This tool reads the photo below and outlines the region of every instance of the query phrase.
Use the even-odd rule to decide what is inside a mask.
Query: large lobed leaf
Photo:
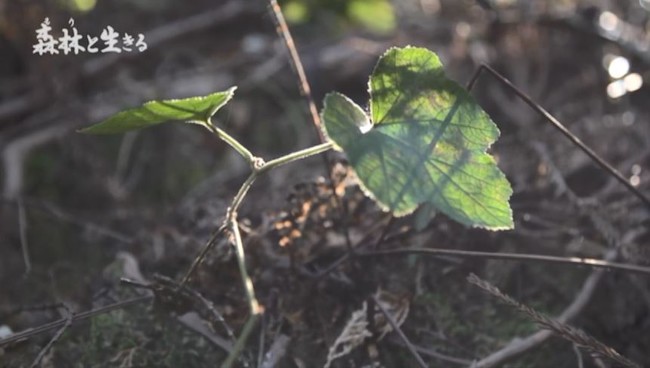
[[[370,78],[370,118],[359,106],[343,95],[334,92],[326,96],[322,116],[327,134],[348,157],[360,180],[363,189],[385,209],[398,216],[412,213],[419,204],[430,202],[440,211],[463,224],[495,230],[513,228],[512,211],[508,203],[512,190],[509,183],[486,150],[499,136],[498,128],[465,89],[445,76],[442,64],[436,54],[424,48],[408,47],[390,49],[381,57]]]
[[[122,133],[133,130],[145,128],[172,120],[178,120],[205,125],[211,116],[229,101],[232,97],[236,86],[225,91],[217,92],[209,95],[182,99],[158,100],[146,102],[140,107],[129,109],[118,113],[92,126],[79,130],[83,133],[98,134],[109,134]]]

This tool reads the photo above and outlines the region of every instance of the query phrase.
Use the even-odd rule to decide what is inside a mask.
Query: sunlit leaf
[[[183,99],[161,100],[150,101],[145,103],[140,107],[129,109],[118,113],[92,126],[79,130],[83,133],[100,134],[108,134],[121,133],[148,127],[169,121],[176,120],[185,121],[205,125],[211,116],[228,102],[232,97],[236,86],[225,91],[214,93],[206,96],[192,97]]]
[[[512,213],[508,201],[512,193],[510,185],[493,158],[486,151],[499,135],[497,127],[464,88],[446,77],[441,62],[435,54],[423,48],[407,47],[390,49],[380,59],[370,79],[370,117],[356,104],[341,94],[334,93],[327,95],[322,115],[327,134],[348,157],[360,180],[363,189],[385,209],[397,216],[411,213],[422,203],[430,202],[441,212],[463,224],[495,230],[513,228]]]

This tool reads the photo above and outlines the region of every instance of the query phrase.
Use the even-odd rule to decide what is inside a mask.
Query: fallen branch
[[[530,254],[504,253],[476,251],[471,251],[451,249],[431,248],[414,248],[390,249],[355,253],[360,257],[372,257],[394,255],[409,255],[416,254],[434,256],[456,256],[470,258],[477,258],[507,260],[512,261],[524,261],[541,262],[571,265],[582,265],[597,268],[603,268],[645,274],[650,274],[650,267],[643,266],[625,263],[613,262],[609,260],[615,258],[596,259],[592,258],[566,257]]]
[[[584,332],[566,324],[566,323],[558,320],[554,320],[515,300],[502,292],[496,287],[488,282],[481,279],[474,274],[470,274],[467,279],[470,283],[475,285],[509,305],[519,310],[547,330],[589,351],[594,355],[608,358],[625,367],[632,368],[640,368],[640,366],[624,357],[612,348],[602,343]]]
[[[40,365],[41,362],[47,353],[56,342],[60,339],[63,334],[72,323],[72,319],[74,315],[70,309],[62,303],[67,314],[64,324],[61,327],[57,332],[50,340],[41,350],[35,359],[30,366],[30,368],[34,368]]]
[[[71,319],[71,324],[81,321],[103,314],[108,313],[112,311],[121,309],[141,303],[152,299],[154,295],[146,295],[129,299],[112,304],[74,315]],[[37,327],[28,329],[11,335],[3,339],[0,339],[0,348],[2,348],[16,342],[23,341],[40,334],[62,327],[68,322],[68,318],[64,318]]]
[[[517,338],[513,340],[505,346],[473,364],[471,368],[488,368],[497,366],[545,342],[553,333],[548,330],[541,330],[523,338]],[[573,301],[556,319],[559,323],[566,323],[574,319],[584,308],[588,303],[596,289],[603,275],[603,270],[595,270],[585,281],[581,289],[578,293]],[[617,256],[617,251],[611,249],[605,257],[606,260],[614,260]]]

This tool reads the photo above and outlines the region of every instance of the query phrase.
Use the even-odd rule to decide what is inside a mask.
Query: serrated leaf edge
[[[102,121],[92,125],[77,130],[78,133],[87,134],[113,134],[111,133],[92,133],[90,130],[100,125],[105,121],[118,114],[123,113],[127,113],[130,111],[145,108],[149,105],[156,103],[174,103],[186,101],[199,101],[207,99],[218,94],[226,94],[226,98],[219,104],[210,109],[204,118],[204,120],[197,120],[193,119],[189,120],[183,120],[169,119],[166,121],[181,121],[204,126],[206,129],[211,130],[208,125],[211,117],[221,108],[233,98],[237,86],[234,86],[227,89],[227,90],[215,92],[207,95],[199,96],[194,96],[185,98],[158,100],[153,100],[147,101],[138,106],[119,111],[102,120]],[[146,126],[132,130],[139,130],[149,128]],[[127,130],[120,133],[125,133],[131,130]]]

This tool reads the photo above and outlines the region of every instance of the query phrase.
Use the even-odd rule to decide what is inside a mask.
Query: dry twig
[[[608,358],[628,368],[640,368],[639,365],[622,356],[612,348],[602,343],[584,332],[558,320],[555,320],[548,317],[528,306],[517,301],[502,292],[495,286],[473,274],[470,274],[467,279],[470,283],[475,285],[509,305],[517,309],[528,316],[544,328],[562,337],[587,350],[592,354]],[[472,366],[477,367],[478,365]]]
[[[74,313],[64,304],[61,304],[66,313],[65,322],[57,332],[52,338],[41,350],[30,366],[30,368],[34,368],[40,365],[41,362],[47,353],[51,348],[61,337],[67,328],[72,325]]]
[[[63,318],[37,327],[28,329],[11,335],[3,339],[0,339],[0,348],[4,347],[16,342],[25,340],[42,333],[63,327],[68,322],[68,318]],[[125,300],[112,304],[85,312],[75,314],[70,317],[71,323],[75,323],[89,318],[116,310],[121,309],[152,299],[153,295],[147,295]]]

